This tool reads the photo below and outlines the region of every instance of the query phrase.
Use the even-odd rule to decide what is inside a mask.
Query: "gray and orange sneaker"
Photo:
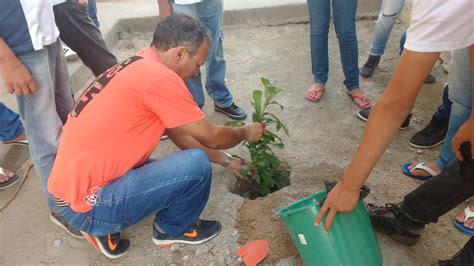
[[[221,224],[217,221],[211,221],[203,220],[199,219],[193,226],[190,230],[184,233],[183,235],[175,237],[165,233],[161,233],[153,226],[153,237],[152,239],[155,244],[161,246],[169,246],[176,243],[195,244],[200,244],[205,242],[213,238],[219,234],[221,230]]]
[[[107,257],[111,259],[116,259],[124,255],[126,251],[130,245],[130,241],[126,239],[120,239],[120,232],[104,236],[99,237],[91,235],[82,231],[81,232],[90,243],[101,253]]]

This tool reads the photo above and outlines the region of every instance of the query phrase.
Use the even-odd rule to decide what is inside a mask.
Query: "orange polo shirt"
[[[86,198],[95,187],[101,187],[122,176],[129,170],[141,165],[146,161],[158,144],[165,128],[174,128],[189,123],[204,119],[204,115],[196,104],[181,78],[174,72],[162,64],[156,53],[150,48],[146,48],[122,63],[108,70],[92,83],[71,112],[64,128],[55,163],[48,181],[48,190],[54,196],[66,202],[75,212],[88,212],[93,206],[86,204]]]

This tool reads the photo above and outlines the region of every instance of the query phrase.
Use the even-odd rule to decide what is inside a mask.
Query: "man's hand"
[[[346,212],[351,211],[355,207],[358,202],[360,194],[360,189],[355,190],[348,188],[344,185],[343,181],[339,181],[329,193],[326,198],[323,205],[320,209],[316,217],[314,222],[315,226],[319,226],[320,223],[325,214],[328,212],[325,223],[324,228],[325,231],[328,232],[330,228],[334,218],[337,212]]]
[[[242,127],[245,131],[245,140],[251,142],[255,142],[261,139],[265,131],[265,126],[261,123],[250,123],[252,124],[245,125]]]
[[[10,94],[14,92],[17,96],[28,95],[36,91],[37,90],[37,86],[29,72],[26,68],[9,47],[1,37],[0,40],[0,74],[2,78],[7,90]]]
[[[172,15],[173,11],[172,12],[172,7],[168,0],[157,0],[159,11],[160,21],[162,21],[167,17]]]
[[[250,182],[249,176],[244,176],[240,171],[242,166],[244,166],[248,164],[245,160],[237,157],[233,157],[230,163],[227,167],[227,168],[241,179],[247,182]]]
[[[83,6],[88,6],[88,0],[78,0],[78,3]]]
[[[471,155],[473,159],[474,157],[474,115],[471,115],[471,118],[462,125],[457,132],[453,139],[452,144],[452,149],[456,156],[459,161],[463,161],[463,157],[460,150],[461,144],[465,142],[470,142],[471,144]]]

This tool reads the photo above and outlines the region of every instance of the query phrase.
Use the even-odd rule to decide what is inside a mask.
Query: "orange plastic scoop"
[[[267,240],[254,240],[250,242],[241,247],[236,251],[236,255],[239,256],[246,266],[253,266],[258,265],[256,264],[260,262],[268,255],[269,251],[269,244]]]

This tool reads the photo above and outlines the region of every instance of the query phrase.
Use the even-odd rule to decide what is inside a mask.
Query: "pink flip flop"
[[[352,95],[348,90],[347,93],[353,100],[356,105],[361,109],[367,109],[371,107],[371,102],[369,98],[364,94],[361,96],[356,95]],[[362,102],[366,101],[367,100],[368,100],[366,104],[362,104]]]
[[[313,85],[307,91],[305,95],[305,98],[310,101],[313,102],[317,102],[322,98],[325,88],[324,90],[324,86],[322,87],[317,87]],[[319,94],[319,98],[318,96]]]

